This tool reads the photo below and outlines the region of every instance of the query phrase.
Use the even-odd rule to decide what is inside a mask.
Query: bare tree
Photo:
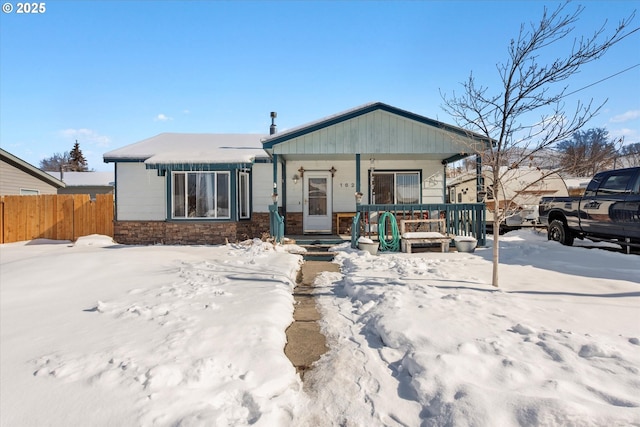
[[[603,128],[594,128],[583,131],[578,130],[572,135],[571,139],[560,141],[556,147],[561,154],[560,162],[562,170],[575,177],[588,177],[593,176],[596,172],[613,167],[618,151],[615,142],[609,140],[607,130]]]
[[[545,7],[541,20],[528,26],[522,25],[517,39],[510,41],[507,62],[496,64],[502,86],[492,94],[488,88],[477,83],[472,72],[466,82],[462,83],[464,90],[459,96],[454,92],[450,98],[443,94],[444,110],[452,116],[459,126],[493,140],[490,149],[483,153],[483,164],[490,169],[496,206],[499,207],[500,195],[504,173],[523,164],[528,164],[537,153],[569,137],[597,113],[604,103],[598,106],[578,102],[574,110],[566,114],[563,100],[568,94],[568,85],[557,87],[558,83],[566,82],[579,71],[582,66],[600,58],[614,45],[639,29],[628,29],[635,13],[622,20],[610,35],[605,35],[605,24],[590,37],[576,38],[565,56],[560,56],[546,64],[539,63],[543,53],[556,55],[562,48],[562,41],[574,32],[574,26],[584,8],[578,5],[574,12],[567,12],[569,2],[565,2],[551,12]],[[504,210],[495,209],[494,229],[492,285],[497,287],[499,283],[498,271],[499,261],[499,233],[495,232],[504,220]],[[509,167],[501,168],[505,158],[509,158]],[[529,122],[534,113],[538,114],[539,120]]]
[[[69,170],[68,167],[70,163],[70,155],[68,151],[63,153],[54,153],[51,157],[41,160],[40,163],[39,168],[44,171],[58,172],[62,170]]]
[[[622,167],[629,167],[640,166],[640,143],[633,143],[631,144],[622,146],[619,152],[619,157],[615,158],[614,165]]]

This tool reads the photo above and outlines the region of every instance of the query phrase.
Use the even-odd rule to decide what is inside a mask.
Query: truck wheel
[[[571,246],[574,241],[574,237],[570,230],[568,229],[562,221],[558,220],[553,220],[550,224],[548,228],[548,240],[556,241],[564,245]]]

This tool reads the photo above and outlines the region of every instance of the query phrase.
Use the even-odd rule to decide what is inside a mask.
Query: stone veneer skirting
[[[235,222],[201,221],[194,222],[188,221],[114,221],[114,239],[117,243],[135,245],[169,244],[174,245],[213,245],[224,244],[228,241],[235,242],[253,238],[262,238],[265,233],[269,234],[269,213],[254,213],[251,219]]]

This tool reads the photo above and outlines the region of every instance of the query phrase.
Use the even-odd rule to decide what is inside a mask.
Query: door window
[[[309,215],[327,215],[327,178],[309,178],[308,182],[309,188],[308,192],[309,210]]]

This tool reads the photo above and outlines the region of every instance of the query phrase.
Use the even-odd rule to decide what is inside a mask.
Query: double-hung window
[[[230,209],[230,172],[173,172],[172,217],[188,219],[204,218],[215,219],[229,219],[231,214]]]
[[[420,204],[420,172],[389,172],[374,172],[372,175],[372,190],[371,199],[373,204]]]

